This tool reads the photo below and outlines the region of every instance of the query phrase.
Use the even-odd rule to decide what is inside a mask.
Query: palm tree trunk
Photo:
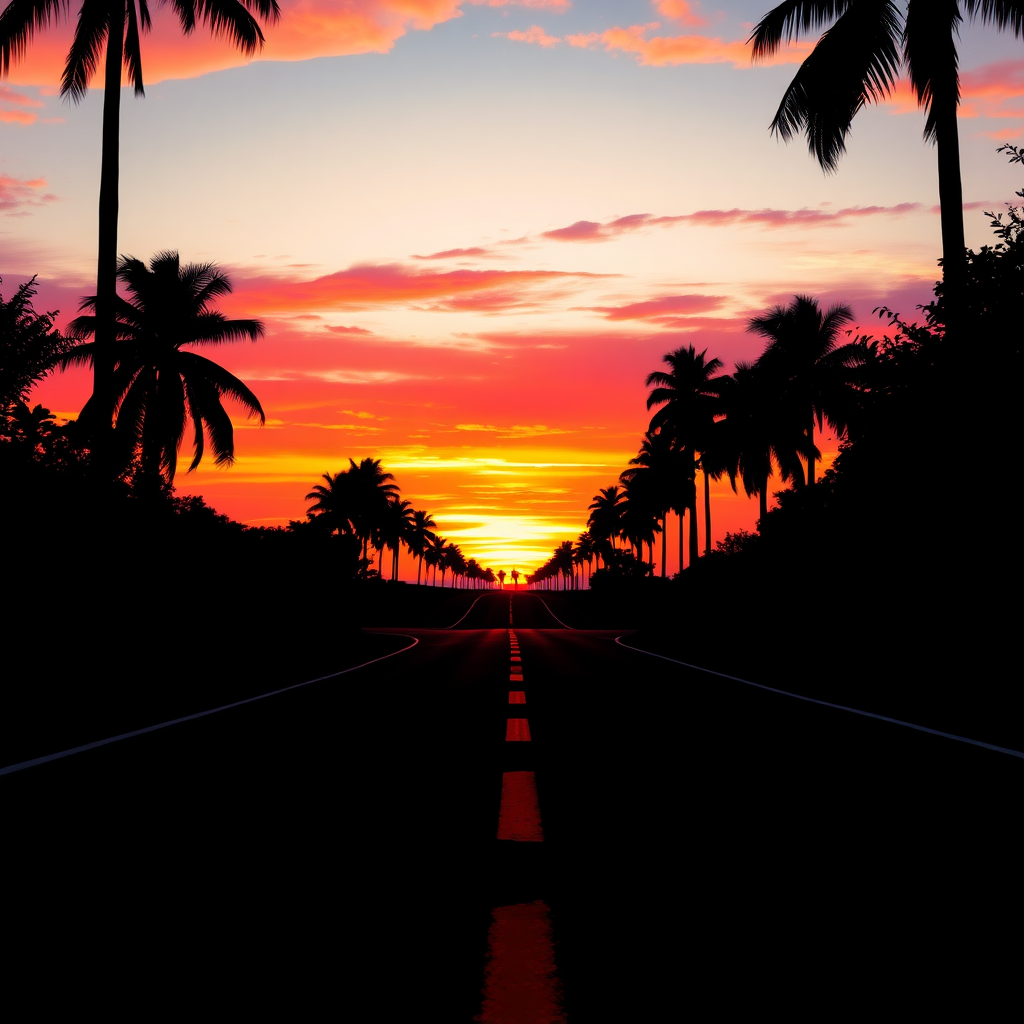
[[[938,175],[943,262],[943,282],[947,313],[946,331],[957,332],[966,277],[965,242],[963,219],[963,198],[958,133],[956,87],[954,80],[942,89],[944,95],[935,95],[933,102],[936,113],[936,132]],[[955,75],[955,65],[951,72]]]
[[[684,566],[684,509],[678,510],[679,526],[679,572],[682,573]]]
[[[667,568],[667,510],[662,517],[662,559],[661,574],[662,578],[666,578]]]
[[[420,586],[423,557],[421,553],[417,562],[417,586]]]
[[[699,558],[699,537],[697,520],[696,515],[696,490],[694,486],[689,533],[689,547],[690,563],[691,567],[695,565]],[[697,467],[697,463],[696,456],[694,456],[693,467],[693,474],[692,479],[695,486]]]
[[[807,460],[807,482],[808,486],[814,485],[815,479],[815,459],[813,454],[814,424],[813,410],[808,429],[808,438],[809,444]]]
[[[116,285],[119,172],[119,115],[125,22],[125,6],[123,2],[110,3],[105,66],[99,201],[99,230],[97,264],[96,321],[93,394],[97,411],[92,444],[98,457],[98,471],[104,479],[112,475],[114,468],[111,463],[111,437],[114,397],[111,391],[116,331]]]
[[[710,480],[708,472],[704,469],[704,501],[705,523],[705,555],[710,555],[712,542],[711,517],[710,488]]]
[[[767,475],[762,478],[762,484],[759,493],[759,508],[760,528],[763,529],[765,519],[767,515],[768,507],[768,500],[767,496],[768,490],[768,477]]]

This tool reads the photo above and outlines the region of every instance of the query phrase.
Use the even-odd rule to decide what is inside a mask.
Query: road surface
[[[615,643],[621,632],[563,628],[536,593],[486,593],[454,628],[381,630],[395,655],[345,675],[0,777],[12,878],[29,901],[24,934],[61,935],[54,958],[98,958],[97,990],[118,990],[126,970],[180,993],[229,988],[239,1000],[284,989],[297,1016],[331,1005],[358,1021],[662,1021],[705,1007],[711,1017],[749,1006],[821,1007],[823,998],[873,1006],[882,993],[934,991],[964,974],[969,959],[984,948],[988,993],[998,990],[1002,959],[1015,949],[999,932],[1019,914],[1017,833],[1024,762],[1010,756],[774,694],[646,656]]]

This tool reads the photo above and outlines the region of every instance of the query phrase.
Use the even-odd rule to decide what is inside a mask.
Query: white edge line
[[[545,600],[537,595],[551,616],[564,628],[568,630],[575,631],[574,627],[569,626],[565,623],[553,613]]]
[[[991,744],[885,716],[828,702],[778,689],[677,660],[623,643],[620,635],[615,641],[620,646],[691,669],[724,678],[780,695],[874,719],[1001,753],[1024,760],[1024,752]]]
[[[178,724],[207,716],[287,692],[349,673],[395,656],[410,649],[419,643],[418,639],[404,634],[388,634],[402,636],[411,639],[412,643],[398,650],[353,667],[256,696],[222,706],[103,739],[55,753],[0,768],[0,776],[5,775],[82,752],[97,748],[130,738],[159,730]]]
[[[476,605],[482,598],[485,595],[481,595],[472,603],[463,616],[451,625],[447,627],[442,627],[445,629],[452,629],[465,619]]]

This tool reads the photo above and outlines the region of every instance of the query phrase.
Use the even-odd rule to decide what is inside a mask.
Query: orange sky
[[[185,260],[216,260],[236,285],[224,311],[266,321],[266,339],[221,350],[216,357],[253,387],[268,415],[266,428],[238,421],[236,464],[179,475],[176,485],[246,523],[279,524],[304,515],[304,495],[320,477],[364,456],[381,457],[415,506],[432,511],[443,534],[493,569],[533,569],[558,542],[581,533],[592,494],[617,480],[647,426],[644,379],[669,349],[691,343],[726,362],[756,356],[761,344],[744,332],[746,318],[799,292],[852,303],[863,328],[878,331],[872,309],[885,303],[908,314],[929,296],[939,246],[934,150],[921,141],[921,116],[902,86],[888,105],[859,114],[840,172],[826,178],[797,141],[787,147],[768,135],[767,126],[805,45],[785,52],[769,67],[750,67],[745,39],[763,8],[752,0],[734,0],[716,7],[677,0],[351,0],[282,0],[283,16],[259,61],[250,62],[201,32],[184,41],[161,8],[143,50],[147,98],[123,97],[120,251],[143,258],[176,247]],[[71,108],[54,94],[68,33],[40,32],[26,60],[0,86],[0,267],[5,295],[33,273],[40,277],[39,307],[72,315],[94,274],[99,95]],[[1024,134],[1024,63],[1018,42],[972,26],[964,31],[961,142],[969,245],[991,238],[982,210],[998,208],[1020,184],[993,149]],[[714,484],[714,536],[754,525],[757,504]],[[69,374],[40,386],[36,400],[72,416],[89,393],[85,374]]]

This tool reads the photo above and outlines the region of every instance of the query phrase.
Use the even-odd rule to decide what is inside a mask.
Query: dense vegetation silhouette
[[[679,565],[684,566],[683,515],[690,515],[688,566],[706,572],[730,555],[775,588],[794,562],[830,576],[853,595],[878,583],[874,573],[908,573],[924,587],[939,574],[944,588],[966,573],[974,587],[986,567],[982,556],[935,560],[935,553],[948,547],[948,518],[935,512],[936,486],[990,448],[992,437],[1012,436],[1022,342],[1016,312],[1024,299],[1024,214],[1012,203],[1004,213],[987,213],[996,238],[992,245],[965,252],[965,283],[957,301],[964,315],[959,332],[949,331],[949,284],[940,280],[919,324],[883,307],[877,310],[887,334],[851,336],[852,311],[842,303],[823,311],[814,297],[800,295],[749,320],[748,329],[766,342],[757,360],[737,363],[732,373],[717,373],[722,364],[690,346],[665,354],[668,370],[649,373],[648,408],[657,407],[638,453],[615,485],[600,490],[589,507],[588,531],[575,542],[571,567],[561,548],[530,579],[538,585],[580,588],[592,556],[599,562],[590,579],[594,587],[655,575],[652,534],[662,533],[662,573],[665,577],[666,512],[679,515]],[[759,499],[758,533],[729,535],[710,551],[710,480],[724,477]],[[1001,372],[980,379],[964,354],[967,343],[998,350]],[[827,429],[839,445],[839,456],[821,478],[815,432]],[[984,515],[992,521],[1011,521],[1010,493],[1002,490],[988,496]],[[698,472],[704,476],[705,557],[698,558],[695,496]],[[1024,165],[1024,150],[1009,144],[998,148],[1013,164]],[[773,481],[791,486],[775,492],[777,508],[769,509]],[[1020,547],[1014,531],[1007,542],[1015,557]],[[912,469],[905,453],[914,449]]]
[[[94,449],[98,441],[103,452],[109,444],[110,422],[105,419],[108,409],[112,418],[114,405],[115,344],[117,336],[118,213],[120,112],[122,77],[125,72],[137,96],[144,96],[141,36],[152,27],[148,0],[81,0],[73,41],[65,62],[59,94],[75,103],[82,102],[102,57],[104,90],[99,199],[99,231],[95,309],[94,404],[98,416],[92,425]],[[217,37],[225,37],[243,53],[251,56],[263,47],[264,35],[254,13],[271,23],[280,16],[277,0],[160,0],[172,8],[185,35],[190,35],[201,22]],[[70,13],[70,3],[51,0],[10,0],[0,13],[0,78],[8,73],[11,66],[23,57],[37,30],[53,26]]]

